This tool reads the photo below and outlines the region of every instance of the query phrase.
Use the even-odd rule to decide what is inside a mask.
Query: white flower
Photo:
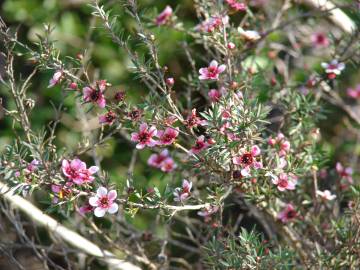
[[[336,195],[330,194],[332,193],[328,190],[326,190],[322,191],[318,190],[317,189],[316,194],[319,196],[324,200],[330,201],[335,199],[336,197]]]

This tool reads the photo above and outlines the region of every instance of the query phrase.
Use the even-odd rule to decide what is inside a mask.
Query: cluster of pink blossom
[[[173,11],[171,7],[170,6],[166,6],[164,10],[156,17],[155,22],[158,26],[166,24],[170,19],[173,13]]]
[[[199,126],[203,126],[207,125],[207,121],[202,119],[201,118],[197,116],[197,112],[195,108],[193,110],[192,108],[191,114],[188,115],[186,120],[184,124],[189,128],[195,128]]]
[[[192,182],[189,181],[184,179],[182,183],[182,187],[176,187],[173,193],[174,197],[174,201],[180,202],[184,202],[185,200],[189,198],[190,194],[191,194]]]
[[[212,144],[213,144],[213,141],[206,139],[204,135],[201,135],[196,139],[195,143],[191,148],[190,153],[193,154],[198,154],[202,151],[207,148]]]
[[[290,151],[291,149],[291,145],[289,140],[287,140],[283,133],[278,133],[276,137],[277,138],[269,137],[268,142],[269,145],[277,148],[279,152],[278,153],[280,157],[286,156]]]
[[[27,178],[32,175],[31,174],[37,170],[40,164],[40,161],[36,159],[34,159],[29,163],[28,163],[24,169],[22,171],[26,178],[27,176]],[[20,177],[21,173],[20,171],[16,171],[15,173],[15,177]],[[23,161],[24,163],[26,162],[24,161]]]
[[[260,149],[257,145],[253,145],[255,146],[252,146],[250,151],[245,151],[247,150],[243,149],[240,151],[240,155],[234,157],[232,162],[236,165],[240,165],[241,167],[241,175],[244,177],[248,177],[250,176],[251,168],[257,169],[261,169],[263,166],[261,162],[261,161],[256,160],[256,156],[257,158],[261,153]]]
[[[360,97],[360,84],[359,84],[354,88],[348,88],[347,91],[347,95],[352,98],[357,99],[359,99]]]
[[[139,128],[139,132],[135,132],[131,134],[131,140],[135,142],[137,142],[136,148],[138,149],[142,149],[146,147],[151,147],[165,145],[169,145],[173,144],[179,133],[179,129],[177,128],[169,127],[167,128],[163,131],[159,130],[159,132],[155,126],[147,127],[149,126],[145,123],[141,123]],[[154,137],[158,137],[159,140],[155,140]]]
[[[160,169],[164,172],[171,172],[177,168],[177,166],[173,159],[170,157],[169,152],[167,149],[164,149],[161,153],[157,154],[153,154],[149,157],[148,162],[147,162],[149,166]]]
[[[346,188],[348,184],[353,184],[353,176],[352,178],[353,173],[353,169],[350,167],[345,167],[339,162],[337,162],[336,165],[336,171],[341,178],[341,180],[345,180],[346,182],[341,186],[344,188]]]
[[[80,185],[88,183],[90,183],[96,178],[92,175],[96,173],[97,173],[99,169],[97,166],[92,166],[89,168],[87,168],[86,163],[77,158],[74,159],[70,161],[65,159],[62,162],[62,169],[63,173],[68,179],[76,184]]]
[[[52,200],[52,203],[56,204],[62,199],[70,197],[73,191],[72,189],[73,183],[74,182],[67,182],[63,185],[57,184],[53,184],[51,185],[51,189],[54,194],[54,196]]]
[[[211,102],[215,103],[219,101],[221,97],[225,95],[227,92],[225,88],[226,87],[221,87],[219,90],[215,89],[210,89],[209,93],[208,91],[208,95],[209,97]]]
[[[219,208],[218,206],[209,205],[197,213],[199,216],[203,217],[205,222],[208,223],[211,219],[212,216],[217,212],[218,212]]]
[[[220,29],[221,26],[224,26],[228,24],[229,22],[229,18],[226,14],[226,16],[214,16],[204,21],[195,27],[195,30],[209,33],[213,32],[216,30]]]
[[[245,11],[246,9],[246,4],[238,1],[236,0],[226,0],[226,2],[231,8],[232,9],[236,11]]]

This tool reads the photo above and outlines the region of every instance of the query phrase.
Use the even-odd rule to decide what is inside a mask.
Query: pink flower
[[[157,168],[161,168],[162,164],[169,156],[169,151],[166,149],[165,149],[159,154],[153,154],[149,157],[148,162],[147,162],[149,166]]]
[[[353,183],[353,179],[352,177],[353,171],[351,167],[348,167],[344,168],[340,162],[337,162],[336,165],[336,170],[340,177],[345,179],[351,184]]]
[[[99,123],[101,124],[105,124],[112,125],[116,119],[116,114],[114,112],[110,111],[105,114],[106,115],[101,115],[99,118]]]
[[[131,134],[131,140],[138,143],[136,146],[137,149],[143,149],[145,146],[152,147],[156,146],[158,142],[153,139],[157,131],[155,126],[153,126],[148,129],[148,125],[146,123],[142,123],[140,126],[139,131],[140,132],[136,133],[135,132]]]
[[[104,108],[106,106],[106,102],[105,98],[103,94],[103,90],[99,87],[99,89],[95,89],[89,86],[87,86],[83,88],[83,98],[85,102],[90,102],[98,104],[98,105],[100,108]]]
[[[282,221],[280,222],[286,223],[292,220],[298,216],[298,214],[295,210],[293,205],[291,204],[287,204],[284,210],[278,213],[278,219]]]
[[[63,71],[61,70],[57,71],[56,71],[53,76],[50,80],[49,83],[48,88],[50,88],[56,85],[60,82],[63,75]]]
[[[341,74],[341,73],[345,68],[345,64],[341,62],[337,62],[339,61],[335,59],[328,63],[324,63],[326,62],[321,63],[321,66],[324,68],[326,73],[328,74],[328,78],[330,79],[334,79],[336,76]]]
[[[216,206],[209,205],[205,207],[202,211],[198,211],[197,214],[202,217],[204,217],[205,221],[205,222],[209,222],[211,218],[212,215],[216,213],[219,209],[219,208],[220,207]]]
[[[177,168],[177,165],[172,158],[169,157],[167,158],[161,163],[161,167],[160,169],[164,172],[171,172]]]
[[[246,4],[238,2],[237,0],[226,0],[226,2],[230,7],[236,11],[245,11],[246,9]]]
[[[225,25],[227,25],[229,22],[229,17],[227,16],[214,16],[210,18],[196,26],[195,30],[196,30],[209,33],[213,32],[215,30],[220,28],[220,26]]]
[[[166,79],[166,84],[170,87],[172,87],[173,86],[175,82],[174,78],[171,77]]]
[[[159,139],[159,140],[158,144],[163,145],[171,145],[175,140],[179,133],[179,129],[177,128],[173,128],[169,127],[164,130],[166,131],[157,131],[157,136]]]
[[[169,20],[172,15],[173,11],[172,9],[168,4],[163,11],[158,15],[155,21],[156,25],[158,25],[158,26],[166,24],[168,20]]]
[[[202,68],[199,69],[200,76],[199,77],[200,80],[218,80],[219,78],[219,74],[220,74],[225,71],[226,67],[227,66],[223,65],[218,66],[218,62],[216,60],[212,60],[214,61],[211,61],[208,67]]]
[[[36,159],[33,159],[27,166],[25,170],[24,168],[24,173],[27,174],[29,174],[38,169],[39,164],[40,166],[40,161]]]
[[[181,188],[180,187],[176,188],[174,192],[173,193],[174,197],[174,201],[181,202],[182,202],[187,199],[190,195],[191,190],[192,186],[192,182],[188,181],[184,179]]]
[[[69,179],[75,183],[80,185],[84,183],[91,182],[95,179],[92,175],[96,173],[99,169],[97,166],[93,166],[88,169],[87,168],[86,164],[79,159],[76,158],[69,162],[68,160],[64,159],[62,162],[62,170],[64,175]]]
[[[73,184],[72,182],[66,182],[65,185],[52,184],[51,187],[51,189],[54,194],[54,198],[52,199],[52,203],[56,204],[57,203],[61,200],[65,198],[70,197],[72,193],[72,189],[71,188]]]
[[[68,87],[73,90],[76,90],[78,86],[76,82],[71,82]]]
[[[94,207],[95,207],[94,211],[94,215],[97,217],[103,217],[106,213],[107,212],[111,214],[117,213],[118,209],[118,205],[115,201],[117,196],[117,192],[114,190],[109,191],[104,187],[99,187],[95,196],[89,198],[89,204]]]
[[[262,163],[256,160],[255,157],[260,156],[261,152],[260,148],[256,145],[252,146],[252,147],[250,152],[246,152],[242,153],[242,155],[234,157],[232,162],[236,165],[240,165],[244,168],[241,171],[242,176],[246,177],[251,175],[250,174],[250,168],[252,167],[256,169],[258,169],[262,168]]]
[[[318,33],[314,33],[311,37],[311,40],[313,44],[313,46],[319,48],[324,47],[328,47],[329,45],[329,40],[326,35],[326,34],[319,32]]]
[[[354,88],[348,88],[347,91],[347,95],[352,98],[356,99],[360,98],[360,84],[359,84],[355,87],[357,88],[352,89]]]
[[[228,49],[231,50],[235,49],[236,45],[232,42],[229,42],[227,46]]]
[[[148,160],[148,162],[147,162],[149,166],[154,167],[160,169],[164,172],[172,172],[177,166],[173,159],[169,156],[169,153],[167,149],[165,149],[159,154],[152,154]]]
[[[296,176],[292,174],[280,173],[279,176],[272,175],[272,183],[276,185],[279,191],[292,190],[294,190],[297,181],[297,177]]]
[[[279,156],[282,157],[287,155],[287,153],[289,153],[291,149],[291,146],[290,141],[289,141],[285,138],[284,134],[280,132],[275,139],[271,137],[269,137],[268,142],[269,145],[274,146],[278,145],[279,147]]]
[[[334,200],[336,197],[336,195],[330,194],[332,193],[328,190],[324,190],[324,191],[317,190],[316,193],[319,197],[322,197],[320,198],[326,201]]]
[[[198,137],[196,141],[194,146],[191,148],[190,152],[194,154],[198,154],[199,153],[203,150],[207,148],[209,145],[206,140],[204,136],[202,135]]]
[[[219,101],[222,95],[222,94],[219,90],[213,89],[211,89],[208,93],[209,99],[210,97],[211,102],[215,103]]]
[[[79,213],[84,216],[84,215],[93,211],[94,209],[93,205],[92,207],[88,202],[86,203],[82,206],[79,209]]]
[[[185,125],[189,128],[197,127],[199,125],[203,126],[207,124],[207,121],[205,120],[200,119],[197,115],[196,108],[194,108],[191,113],[187,118],[185,122]]]

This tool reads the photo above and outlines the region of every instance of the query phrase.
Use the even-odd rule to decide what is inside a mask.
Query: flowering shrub
[[[343,11],[351,14],[359,8],[355,3],[331,8],[319,6],[313,1],[283,1],[197,1],[189,8],[198,18],[190,24],[182,22],[182,1],[175,1],[159,10],[148,11],[134,0],[127,0],[120,8],[112,2],[94,2],[91,6],[91,23],[81,53],[65,55],[56,45],[53,26],[47,25],[35,44],[28,44],[1,19],[0,26],[3,65],[0,69],[0,79],[7,102],[2,103],[5,118],[13,124],[8,127],[15,139],[3,149],[0,172],[2,185],[27,198],[33,197],[36,205],[93,242],[104,252],[96,256],[105,259],[110,254],[145,269],[273,269],[309,268],[314,269],[356,269],[360,267],[360,188],[358,180],[359,133],[360,115],[356,109],[359,92],[358,80],[347,87],[345,82],[351,72],[358,73],[359,59],[359,32],[355,24]],[[91,51],[91,43],[97,43],[96,35],[106,33],[106,43],[113,42],[129,66],[126,73],[133,73],[131,84],[120,87],[119,79],[106,77],[96,62],[98,51]],[[43,96],[30,84],[36,85],[37,77],[45,75],[48,95],[62,95],[58,103],[51,102],[56,117],[40,129],[31,121]],[[182,62],[170,66],[165,60],[166,39],[160,38],[162,32],[178,38],[179,48],[171,48],[172,53],[181,48]],[[334,117],[332,112],[341,113],[347,134],[339,134],[331,141],[326,137]],[[54,229],[57,233],[71,245],[83,250],[91,257],[95,254],[66,235],[67,231]],[[331,33],[313,28],[318,22],[335,27]],[[63,138],[69,118],[74,122],[70,136]],[[22,61],[31,66],[31,71],[22,72],[17,63]],[[75,255],[71,253],[67,262],[70,269],[76,264]],[[353,143],[342,149],[338,145],[345,137]],[[117,162],[128,169],[119,171],[113,167]],[[333,10],[348,20],[334,19]],[[119,16],[124,16],[131,26],[120,23]],[[108,147],[116,149],[109,154]]]

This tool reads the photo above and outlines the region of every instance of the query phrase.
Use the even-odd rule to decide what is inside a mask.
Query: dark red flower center
[[[100,206],[103,208],[108,208],[109,206],[109,202],[108,197],[103,197],[99,200],[100,202]]]
[[[93,90],[90,95],[90,99],[93,101],[97,101],[100,97],[100,93],[101,94],[99,90]]]
[[[251,153],[246,153],[242,155],[241,158],[241,163],[248,166],[252,164],[253,162],[253,157]]]
[[[139,134],[138,137],[140,142],[144,143],[148,141],[150,137],[150,134],[147,132],[143,132]]]
[[[286,217],[289,219],[292,219],[296,217],[297,214],[295,210],[290,210],[286,213]]]
[[[284,179],[281,179],[278,184],[280,187],[286,188],[288,185],[288,181]]]
[[[138,120],[140,118],[141,114],[140,110],[134,110],[129,113],[129,117],[133,120]]]
[[[169,142],[175,137],[171,134],[164,134],[161,138],[162,141],[167,142]]]
[[[115,113],[111,112],[108,112],[105,117],[106,117],[106,121],[109,122],[110,122],[114,121],[116,117]]]
[[[197,141],[194,147],[194,149],[201,150],[205,145],[206,144],[202,141]]]

